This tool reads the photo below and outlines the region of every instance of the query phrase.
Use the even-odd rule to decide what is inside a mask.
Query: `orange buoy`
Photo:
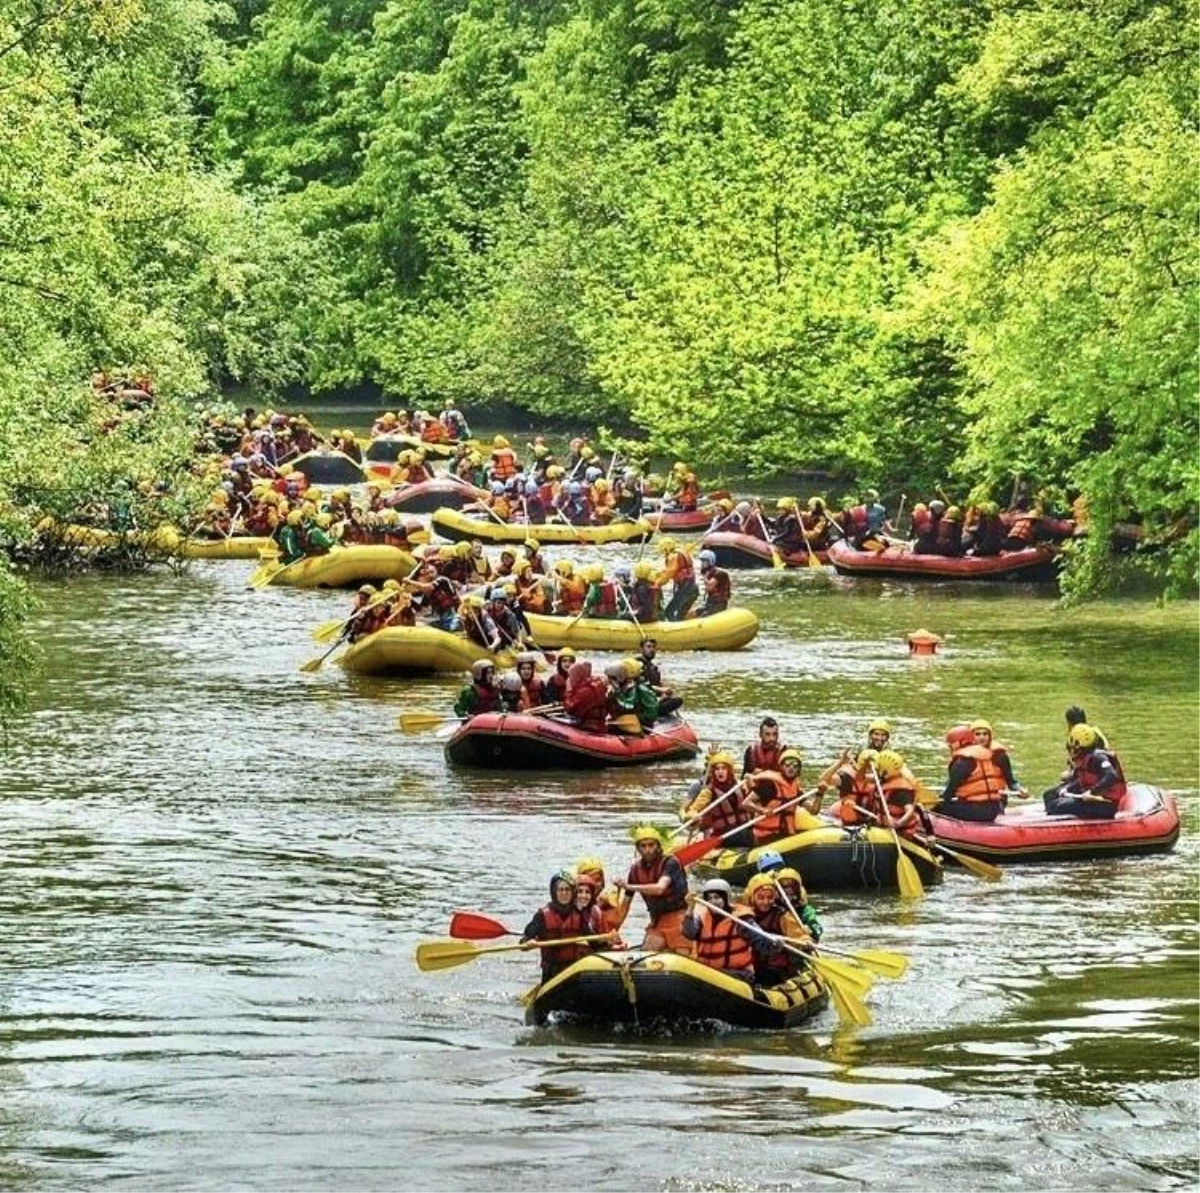
[[[907,640],[910,654],[916,656],[929,656],[935,654],[939,645],[943,644],[943,639],[937,635],[924,629],[920,629],[909,634]]]

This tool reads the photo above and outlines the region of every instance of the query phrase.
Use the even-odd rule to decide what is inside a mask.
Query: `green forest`
[[[1172,593],[1192,590],[1198,569],[1198,20],[1196,0],[613,0],[5,0],[0,16],[0,532],[9,543],[27,537],[36,518],[152,476],[185,475],[191,409],[236,383],[260,406],[294,392],[331,393],[369,386],[393,406],[455,401],[469,413],[500,403],[615,431],[725,476],[828,469],[897,495],[948,486],[1005,499],[1017,474],[1066,502],[1082,493],[1094,528],[1066,583],[1077,596],[1099,591],[1110,574],[1106,528],[1133,519],[1164,549],[1146,558]],[[95,368],[147,368],[160,396],[155,418],[101,435],[89,379]],[[0,570],[0,656],[22,660],[23,585]],[[12,678],[0,680],[0,703],[15,697]]]

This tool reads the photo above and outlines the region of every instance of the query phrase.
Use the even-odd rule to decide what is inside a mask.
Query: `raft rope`
[[[852,866],[857,865],[865,887],[873,885],[875,890],[882,890],[883,885],[878,869],[878,861],[874,844],[865,833],[852,833],[851,838],[851,858]],[[869,860],[869,875],[870,881],[868,881],[868,858]]]

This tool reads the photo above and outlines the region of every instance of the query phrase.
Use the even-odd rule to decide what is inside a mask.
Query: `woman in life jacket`
[[[952,730],[946,735],[951,751],[947,783],[935,812],[965,821],[990,823],[1004,811],[1009,794],[1022,791],[1014,775],[1007,752],[1003,746],[993,741],[992,729],[987,721],[978,720],[968,725],[965,736],[961,729]]]
[[[726,751],[719,750],[709,756],[707,769],[700,789],[679,808],[680,823],[698,818],[692,828],[700,836],[716,836],[730,833],[725,842],[727,849],[746,848],[753,844],[753,831],[742,827],[750,817],[743,807],[743,799],[739,791],[743,785],[736,775],[734,755]]]
[[[558,940],[594,934],[590,914],[576,905],[577,880],[570,870],[562,869],[551,876],[549,887],[550,900],[534,914],[522,933],[521,942]],[[593,950],[607,948],[605,940],[587,943],[540,949],[541,981],[545,983]]]
[[[803,962],[794,952],[784,948],[782,940],[770,940],[761,933],[781,938],[785,936],[785,909],[778,898],[773,878],[769,873],[756,873],[747,884],[744,894],[747,906],[738,909],[739,918],[757,927],[761,932],[751,931],[751,946],[753,950],[756,984],[763,986],[775,986],[796,976]]]
[[[628,905],[623,903],[618,888],[606,884],[603,860],[592,855],[579,860],[574,867],[579,885],[590,884],[595,892],[591,907],[593,913],[594,931],[605,933],[618,933],[628,912]],[[616,935],[609,948],[625,948],[628,946]]]
[[[693,957],[701,963],[751,984],[755,978],[752,932],[736,920],[715,913],[689,896],[690,909],[682,924],[682,936],[693,943]],[[732,890],[728,882],[717,877],[704,882],[700,891],[700,898],[727,913],[734,914]],[[738,908],[745,915],[750,909]]]

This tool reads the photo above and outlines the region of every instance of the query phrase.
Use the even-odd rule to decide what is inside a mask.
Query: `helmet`
[[[517,596],[518,592],[516,585],[510,582],[505,584],[503,587],[503,597],[506,599],[512,598]]]
[[[525,540],[523,544],[524,548],[528,550],[535,551],[539,550],[540,544],[537,539],[530,537]]]
[[[953,751],[971,743],[973,736],[970,726],[964,725],[957,725],[948,731],[945,736],[946,743]]]
[[[873,488],[871,488],[866,490],[865,497],[866,501],[871,502],[877,502],[879,499],[879,491]]]
[[[568,492],[570,496],[579,496],[582,492],[582,484],[577,481],[571,481],[568,486]]]
[[[643,667],[642,660],[635,657],[631,656],[623,659],[621,665],[627,677],[631,679],[635,679],[641,675]]]
[[[1094,748],[1099,740],[1099,735],[1093,727],[1085,723],[1079,723],[1072,727],[1068,735],[1068,742],[1072,750],[1088,750]]]
[[[609,664],[605,669],[605,677],[615,683],[620,684],[626,681],[629,677],[623,665],[619,663]]]
[[[574,564],[569,560],[560,560],[554,564],[554,571],[564,578],[568,578],[572,576],[574,572]]]
[[[724,765],[733,768],[737,765],[733,754],[728,751],[722,750],[718,750],[708,756],[707,763],[710,768],[717,765]]]
[[[715,504],[722,512],[728,514],[734,509],[734,503],[732,499],[726,498],[720,498]]]
[[[516,575],[522,577],[527,573],[533,574],[532,563],[527,559],[522,559],[515,566],[514,571]]]
[[[786,511],[794,509],[796,505],[795,499],[790,497],[781,497],[776,504],[777,511]]]
[[[911,513],[913,517],[915,517],[929,513],[929,508],[924,502],[918,502],[913,505]]]
[[[577,452],[582,448],[584,441],[581,437],[574,437],[569,442],[569,447],[572,452]]]
[[[970,723],[969,727],[972,732],[979,731],[986,731],[990,736],[993,732],[991,724],[985,720],[979,719]]]
[[[604,578],[604,569],[602,565],[598,564],[593,564],[586,567],[582,573],[582,578],[589,582],[601,582]]]
[[[573,660],[577,659],[577,654],[574,648],[569,646],[565,646],[558,651],[558,658],[560,661],[564,659]]]
[[[511,547],[506,547],[500,551],[500,557],[501,563],[507,557],[510,561],[515,562],[516,558],[516,553]]]
[[[716,557],[713,551],[706,549],[700,551],[697,557],[702,567],[716,567]]]
[[[584,477],[586,482],[590,484],[594,482],[603,476],[603,471],[600,467],[592,465],[585,470]]]
[[[881,718],[878,718],[870,723],[868,727],[868,734],[876,732],[884,733],[890,737],[892,730],[889,722]]]
[[[456,558],[466,558],[470,556],[471,552],[471,544],[466,541],[462,541],[454,545],[453,552]]]
[[[655,826],[645,823],[636,826],[631,830],[630,835],[635,845],[647,840],[651,840],[662,846],[662,835]]]
[[[556,480],[560,478],[564,475],[565,471],[562,466],[556,464],[549,466],[546,470],[546,477],[550,480]]]
[[[357,590],[358,593],[362,595],[374,595],[377,591],[373,584],[362,584]]]
[[[727,902],[732,903],[732,888],[726,880],[718,878],[710,878],[703,883],[700,889],[700,895],[705,896],[720,894],[724,896]]]
[[[539,661],[538,653],[527,651],[517,655],[516,659],[516,663],[518,667],[522,665],[527,664],[536,666]]]
[[[899,752],[892,750],[885,750],[880,752],[874,766],[880,778],[885,779],[899,775],[904,767],[904,758]]]
[[[745,888],[745,898],[751,901],[759,890],[767,889],[774,893],[775,886],[771,875],[760,872],[751,877]]]
[[[538,495],[539,487],[535,480],[530,480],[525,483],[524,490],[526,497],[532,497]]]
[[[666,555],[676,550],[677,545],[675,540],[668,536],[661,539],[659,545],[659,549],[662,554]]]
[[[333,491],[331,495],[331,500],[336,501],[345,502],[349,501],[351,496],[349,490],[345,488],[340,488]]]
[[[962,512],[958,506],[951,506],[945,511],[944,518],[948,521],[953,521],[957,522],[962,520]]]
[[[589,446],[584,446],[580,453],[581,458],[585,460],[595,459],[596,452]]]
[[[504,601],[506,597],[505,589],[501,586],[495,586],[490,591],[488,595],[491,601]]]
[[[300,510],[291,510],[287,516],[287,524],[294,527],[301,525],[304,516]]]
[[[605,478],[601,477],[595,480],[594,485],[595,490],[599,493],[607,492],[609,488],[609,483]]]
[[[556,893],[556,888],[559,883],[566,883],[574,890],[578,885],[576,876],[570,869],[563,867],[552,874],[549,883],[549,889],[551,901],[553,901]]]
[[[502,435],[496,435],[493,440],[493,447],[497,449],[505,449],[510,447],[510,443],[508,439]]]
[[[654,566],[648,561],[643,560],[634,565],[634,576],[639,580],[649,580],[654,574]]]
[[[786,867],[775,872],[774,877],[776,882],[785,881],[792,881],[800,885],[802,891],[804,889],[802,878],[798,871],[790,867]]]
[[[316,520],[317,526],[323,529],[327,529],[332,526],[333,520],[332,515],[327,512],[322,512],[317,516]]]
[[[503,482],[495,479],[490,486],[490,492],[494,495],[498,496],[503,495],[505,491],[505,487]]]
[[[473,663],[471,669],[472,677],[477,681],[483,681],[487,674],[495,671],[495,664],[489,659],[481,659]]]
[[[614,568],[613,572],[613,576],[626,582],[632,578],[632,572],[629,566],[622,564]]]
[[[989,517],[996,517],[999,513],[999,505],[994,501],[986,501],[980,508],[981,513]]]
[[[785,864],[782,855],[776,851],[769,850],[761,853],[756,862],[756,868],[759,874],[769,871],[782,868]]]
[[[319,487],[313,486],[307,490],[305,495],[308,501],[319,502],[323,499],[323,492]]]
[[[395,592],[400,590],[400,582],[392,577],[384,582],[382,586],[383,590],[390,592]]]
[[[753,507],[749,501],[741,500],[735,506],[735,511],[743,518],[751,513]]]
[[[580,877],[591,874],[599,874],[603,882],[604,864],[602,860],[594,856],[588,856],[578,860],[574,867],[576,875]]]
[[[532,449],[534,457],[538,459],[541,459],[549,455],[549,448],[543,443],[533,444]]]
[[[779,756],[779,764],[782,765],[786,762],[790,761],[794,761],[798,766],[802,764],[802,756],[799,750],[788,746]]]
[[[687,469],[686,463],[677,460],[672,466],[671,471],[673,473],[686,473]]]
[[[946,508],[945,503],[939,500],[932,500],[929,504],[929,511],[932,516],[939,517],[945,512]]]
[[[472,594],[466,598],[466,603],[469,608],[477,610],[483,608],[485,604],[484,598],[477,594]]]
[[[873,749],[868,748],[860,751],[855,760],[855,766],[860,771],[864,770],[868,765],[875,764],[878,760],[879,756],[879,752]]]
[[[519,692],[523,686],[521,678],[518,672],[514,671],[507,671],[501,678],[499,685],[502,691],[509,692]]]
[[[821,497],[817,496],[813,496],[808,499],[807,506],[810,512],[818,512],[822,511],[824,507],[824,503]]]

